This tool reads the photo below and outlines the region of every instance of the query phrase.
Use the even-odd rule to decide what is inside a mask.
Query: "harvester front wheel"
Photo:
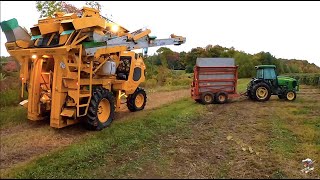
[[[265,83],[257,83],[257,84],[253,86],[253,92],[252,90],[253,95],[257,101],[263,102],[264,101],[268,101],[270,99],[271,93],[270,87]]]
[[[286,100],[290,101],[294,101],[296,98],[296,92],[292,91],[287,91],[286,94],[285,99],[286,97]]]
[[[110,125],[113,120],[115,115],[115,111],[114,98],[113,94],[107,90],[101,87],[97,87],[93,92],[86,118],[86,127],[90,130],[101,130],[106,127]]]
[[[142,88],[138,87],[135,92],[127,97],[127,105],[128,109],[132,112],[143,110],[146,104],[147,100],[147,98],[145,90]]]

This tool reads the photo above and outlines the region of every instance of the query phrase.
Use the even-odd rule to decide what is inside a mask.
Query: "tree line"
[[[320,67],[316,66],[314,63],[310,63],[306,60],[290,59],[277,58],[269,52],[262,51],[258,53],[254,54],[250,54],[243,51],[237,50],[233,47],[229,48],[218,45],[208,45],[204,48],[200,47],[193,48],[188,52],[173,52],[170,48],[164,47],[159,48],[156,53],[152,55],[145,58],[145,62],[150,72],[157,68],[153,66],[163,66],[169,69],[180,70],[184,70],[188,73],[192,73],[197,58],[214,58],[218,57],[233,58],[235,59],[235,63],[239,66],[239,78],[249,78],[255,76],[255,70],[254,66],[258,65],[267,64],[276,65],[279,74],[296,73],[320,73]]]

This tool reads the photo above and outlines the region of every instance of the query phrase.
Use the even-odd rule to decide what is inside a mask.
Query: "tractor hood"
[[[299,91],[299,86],[298,81],[294,78],[289,77],[285,76],[277,76],[278,80],[278,85],[283,86],[285,86],[290,89],[296,89],[294,90]]]
[[[284,76],[277,76],[278,80],[287,81],[289,81],[293,82],[294,81],[298,81],[295,79],[290,77]]]

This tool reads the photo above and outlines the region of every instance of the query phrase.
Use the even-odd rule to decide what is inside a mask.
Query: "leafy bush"
[[[286,75],[294,78],[298,80],[300,84],[312,85],[313,86],[319,86],[320,88],[320,74],[316,73],[314,74],[288,74]]]

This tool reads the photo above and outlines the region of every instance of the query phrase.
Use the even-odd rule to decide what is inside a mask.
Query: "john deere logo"
[[[65,62],[60,62],[60,67],[63,69],[67,68],[65,67],[67,66],[63,63]]]

